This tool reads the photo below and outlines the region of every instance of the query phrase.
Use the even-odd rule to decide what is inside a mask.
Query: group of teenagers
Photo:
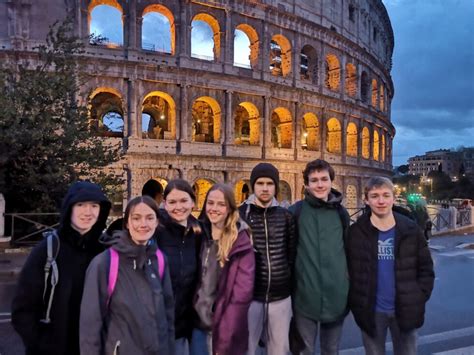
[[[416,331],[424,322],[425,305],[433,289],[434,275],[432,259],[422,231],[412,220],[392,210],[394,202],[394,185],[385,177],[370,177],[363,192],[368,209],[353,225],[343,205],[341,193],[331,187],[336,173],[328,162],[318,159],[308,163],[303,173],[305,189],[304,198],[286,209],[278,205],[279,171],[270,163],[258,163],[249,176],[253,194],[237,207],[232,187],[218,182],[208,191],[199,219],[192,216],[196,201],[195,193],[187,180],[171,180],[164,189],[153,179],[143,186],[142,196],[131,199],[126,207],[123,218],[115,222],[104,232],[111,205],[98,185],[83,181],[72,184],[63,201],[54,257],[57,283],[51,287],[45,269],[52,247],[45,239],[33,249],[21,272],[12,306],[12,323],[24,342],[27,354],[73,354],[239,355],[265,353],[269,355],[316,354],[318,334],[321,354],[338,354],[344,319],[350,311],[361,330],[366,354],[385,354],[386,331],[390,330],[395,355],[416,355]]]

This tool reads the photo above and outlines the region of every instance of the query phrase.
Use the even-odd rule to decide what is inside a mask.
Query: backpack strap
[[[119,256],[117,251],[111,247],[110,249],[109,247],[110,261],[109,267],[108,288],[107,300],[106,304],[108,308],[108,306],[110,302],[110,299],[112,295],[116,285],[116,283],[118,276],[119,260]]]
[[[47,256],[44,268],[44,279],[43,302],[47,302],[47,306],[44,318],[39,321],[47,324],[51,322],[50,315],[51,308],[55,290],[57,284],[59,279],[59,272],[56,260],[59,252],[60,244],[58,236],[56,230],[49,232],[45,235],[47,239]],[[50,279],[51,287],[48,300],[46,301],[46,295],[48,287],[48,279]],[[56,239],[57,248],[55,253],[53,252],[54,244],[54,239]]]
[[[111,247],[109,250],[110,256],[110,260],[109,269],[107,302],[106,303],[107,307],[109,306],[110,300],[115,288],[118,276],[119,262],[119,255],[117,251]],[[164,274],[165,263],[164,256],[161,250],[157,248],[156,252],[156,256],[158,261],[158,270],[161,282],[163,280]]]
[[[156,251],[156,255],[158,262],[158,270],[161,282],[163,279],[164,275],[164,271],[165,265],[164,256],[162,252],[158,247]]]

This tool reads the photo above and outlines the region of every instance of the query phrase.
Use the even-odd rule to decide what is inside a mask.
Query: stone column
[[[321,121],[320,119],[321,125],[320,133],[321,145],[321,159],[325,158],[326,149],[327,145],[327,138],[326,140],[327,132],[327,122],[328,118],[326,116],[326,111],[323,107],[321,114]]]
[[[188,97],[188,87],[190,86],[184,83],[179,85],[180,87],[180,112],[179,125],[177,125],[177,138],[178,142],[185,142],[190,141],[192,125],[190,121],[191,120],[189,112]]]
[[[232,104],[233,92],[229,90],[225,90],[225,106],[224,129],[224,138],[220,140],[226,145],[230,145],[233,144],[233,138],[234,124],[232,112]]]
[[[222,51],[221,47],[221,53],[223,52],[223,62],[225,68],[232,68],[233,64],[233,53],[234,47],[233,43],[232,20],[232,11],[230,8],[226,8],[225,11],[226,16],[225,19],[225,39],[221,45],[225,49]]]
[[[373,123],[370,123],[369,126],[369,160],[370,160],[372,164],[374,160],[374,154],[373,156],[374,149],[373,151],[374,135],[374,128]]]
[[[341,100],[344,100],[346,94],[345,90],[345,86],[346,66],[347,58],[346,60],[346,55],[342,55],[340,62],[340,96]]]
[[[341,141],[342,139],[341,146],[341,153],[342,163],[346,163],[347,151],[347,131],[348,119],[347,114],[343,114],[342,122],[341,127]]]
[[[124,128],[124,137],[135,137],[135,138],[139,137],[140,131],[139,133],[139,128],[142,124],[138,125],[138,121],[137,110],[138,106],[136,88],[136,80],[131,78],[130,77],[127,81],[127,123]]]
[[[176,24],[177,28],[176,32],[178,35],[178,41],[176,41],[177,45],[177,53],[178,57],[189,58],[191,49],[190,44],[189,38],[190,40],[191,24],[191,19],[188,18],[188,14],[187,10],[188,6],[187,2],[183,1],[180,1],[180,22]]]
[[[363,126],[363,121],[360,121],[359,124],[358,128],[357,126],[358,131],[357,138],[357,161],[358,165],[360,165],[363,158],[362,155],[362,143],[363,137],[362,133],[364,125]]]
[[[127,11],[127,17],[124,20],[124,25],[128,21],[128,26],[124,26],[126,28],[128,27],[128,32],[127,36],[123,35],[126,39],[127,43],[125,44],[128,50],[137,50],[137,38],[138,33],[141,33],[141,26],[137,31],[137,23],[136,4],[136,0],[129,1],[128,10],[126,10],[124,6],[124,12]]]
[[[271,96],[264,96],[264,110],[262,120],[261,130],[262,144],[262,158],[265,159],[266,157],[266,150],[271,147],[271,121],[270,104]]]
[[[294,125],[293,134],[294,158],[296,160],[298,156],[298,152],[301,148],[301,123],[302,119],[300,117],[301,106],[302,105],[295,101],[294,106]]]

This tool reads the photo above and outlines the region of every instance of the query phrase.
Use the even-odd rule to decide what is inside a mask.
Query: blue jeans
[[[408,332],[401,331],[398,325],[396,318],[394,314],[383,313],[377,312],[375,315],[375,323],[376,327],[375,332],[375,336],[373,337],[362,331],[363,344],[367,355],[385,355],[385,343],[388,329],[390,329],[392,339],[394,355],[416,355],[416,330],[412,330]]]
[[[195,328],[192,333],[192,337],[190,347],[190,355],[212,355],[212,336],[210,332],[207,332],[197,328]]]
[[[187,338],[183,337],[181,338],[175,339],[175,355],[189,355],[189,346]]]
[[[337,355],[339,350],[339,345],[341,337],[344,318],[337,322],[327,323],[321,323],[297,314],[295,314],[296,325],[299,333],[304,342],[306,347],[302,354],[305,355],[312,355],[316,353],[318,331],[320,330],[320,339],[321,355]]]

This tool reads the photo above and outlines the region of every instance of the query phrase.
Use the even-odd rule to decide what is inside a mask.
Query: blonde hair
[[[204,210],[206,207],[207,201],[209,194],[213,191],[220,191],[223,193],[228,212],[221,237],[217,241],[218,250],[217,254],[217,258],[221,267],[224,267],[225,263],[229,260],[229,254],[238,236],[238,228],[237,223],[240,217],[232,188],[226,184],[218,183],[211,187],[206,196],[204,204]],[[205,214],[206,221],[209,222],[207,214]]]

